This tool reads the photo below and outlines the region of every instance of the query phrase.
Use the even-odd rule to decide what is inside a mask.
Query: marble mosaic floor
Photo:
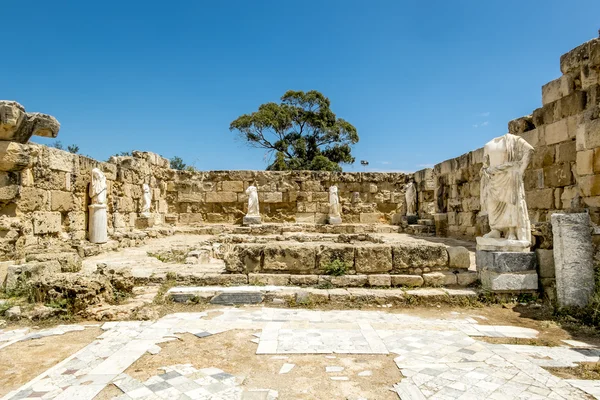
[[[249,307],[222,309],[220,315],[208,320],[208,313],[180,313],[168,315],[157,321],[108,322],[102,325],[103,333],[93,342],[18,389],[8,394],[4,399],[92,399],[112,382],[124,392],[118,399],[142,398],[147,399],[169,398],[192,399],[275,399],[277,394],[272,388],[256,389],[249,394],[250,388],[240,388],[233,376],[210,365],[201,366],[189,364],[165,367],[165,372],[141,383],[125,374],[126,369],[146,353],[155,354],[161,350],[158,344],[177,339],[179,334],[192,333],[201,340],[205,337],[234,329],[261,330],[256,334],[257,354],[392,354],[396,364],[405,378],[398,382],[389,382],[402,400],[423,399],[581,399],[600,398],[600,381],[563,380],[547,372],[543,367],[569,367],[581,362],[600,360],[600,349],[573,342],[557,347],[493,344],[477,339],[483,337],[534,338],[538,335],[535,330],[520,327],[485,325],[476,320],[458,315],[443,320],[377,311],[322,311]],[[29,335],[26,331],[0,332],[0,345],[8,345]],[[52,334],[84,328],[75,325],[53,328]],[[50,330],[33,334],[50,335]]]

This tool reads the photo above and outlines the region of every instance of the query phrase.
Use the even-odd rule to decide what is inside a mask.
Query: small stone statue
[[[261,219],[259,209],[259,203],[257,190],[256,186],[251,185],[247,188],[245,192],[248,197],[248,208],[246,216],[243,219],[243,225],[261,224]]]
[[[152,194],[150,188],[148,184],[143,184],[142,188],[143,190],[143,201],[141,214],[146,217],[150,216],[150,211],[152,198]]]
[[[89,207],[89,231],[88,233],[89,241],[93,243],[104,243],[108,241],[107,226],[107,207],[106,203],[107,199],[107,188],[106,177],[100,169],[94,168],[91,173],[91,181],[89,189],[89,195],[91,199],[91,204]]]
[[[407,216],[412,216],[416,215],[417,197],[417,193],[415,185],[413,181],[410,181],[405,187],[405,197],[407,209]]]
[[[484,146],[484,159],[481,171],[481,199],[482,215],[487,214],[491,231],[482,238],[499,241],[504,236],[504,241],[519,241],[525,249],[530,247],[531,241],[530,221],[528,216],[523,179],[524,172],[528,165],[534,148],[522,138],[511,134],[506,135],[493,139]],[[478,237],[478,243],[486,241]],[[511,246],[518,246],[520,243],[512,243]]]
[[[342,222],[341,215],[341,209],[338,194],[338,189],[335,185],[330,187],[329,192],[329,213],[328,220],[329,224],[339,224]]]

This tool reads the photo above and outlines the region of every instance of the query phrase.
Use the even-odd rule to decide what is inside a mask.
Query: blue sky
[[[177,155],[201,170],[265,169],[265,152],[245,147],[227,127],[237,116],[254,111],[262,102],[277,101],[286,90],[319,90],[331,99],[333,112],[357,126],[360,139],[353,152],[358,162],[344,170],[363,171],[358,160],[368,160],[372,171],[414,171],[479,147],[491,138],[506,133],[508,120],[528,114],[541,105],[541,85],[560,76],[559,55],[599,34],[600,1],[515,0],[407,1],[394,0],[224,1],[73,1],[55,2],[22,0],[3,3],[0,30],[3,46],[1,98],[21,102],[27,110],[53,114],[61,123],[60,142],[78,144],[82,152],[102,161],[119,151],[138,150],[152,151],[169,158]],[[43,144],[51,141],[36,137]]]

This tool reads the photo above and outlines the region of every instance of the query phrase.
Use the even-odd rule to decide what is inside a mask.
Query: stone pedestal
[[[252,225],[256,225],[261,224],[261,217],[259,216],[244,216],[243,219],[243,225],[245,226]]]
[[[595,289],[593,258],[593,248],[591,236],[590,218],[587,213],[579,213],[575,214],[553,214],[551,217],[553,236],[557,302],[560,307],[586,307]]]
[[[337,225],[342,223],[342,221],[341,217],[337,216],[329,216],[328,219],[328,223],[332,225]]]
[[[155,219],[153,215],[149,214],[142,214],[136,219],[135,224],[137,229],[144,229],[153,227],[155,223]]]
[[[89,211],[89,229],[88,238],[91,243],[105,243],[108,241],[107,228],[107,204],[93,204],[88,207]]]
[[[477,243],[476,262],[477,268],[483,288],[492,292],[507,293],[536,291],[538,287],[537,258],[535,253],[529,251],[529,243],[524,241],[486,238],[477,237]]]

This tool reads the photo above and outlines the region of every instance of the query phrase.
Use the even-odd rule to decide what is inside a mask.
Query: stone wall
[[[341,173],[298,171],[282,172],[260,171],[211,171],[209,172],[182,172],[172,173],[172,178],[167,185],[167,199],[169,211],[169,218],[178,218],[179,224],[208,223],[240,223],[247,210],[247,198],[245,191],[249,185],[257,185],[261,214],[264,222],[285,222],[326,223],[329,206],[329,186],[337,185],[344,223],[390,223],[395,216],[405,213],[404,186],[411,176],[400,173]]]
[[[543,86],[542,91],[542,107],[534,110],[533,114],[508,122],[508,132],[522,137],[536,149],[524,177],[527,203],[531,220],[533,224],[537,247],[551,248],[551,243],[547,243],[544,224],[549,223],[551,214],[559,210],[570,212],[587,210],[596,224],[600,222],[600,39],[594,39],[578,47],[561,57],[560,66],[563,76]],[[433,170],[436,227],[439,235],[474,238],[488,230],[486,218],[479,215],[480,209],[480,171],[483,161],[483,147],[449,160],[436,165]]]
[[[26,144],[0,140],[0,259],[16,259],[30,253],[67,245],[75,246],[86,239],[89,197],[88,192],[91,170],[98,167],[106,175],[108,190],[108,217],[109,233],[113,238],[120,233],[149,227],[155,224],[190,225],[205,223],[240,223],[247,210],[246,188],[253,184],[258,187],[261,213],[264,222],[288,222],[325,223],[328,211],[328,187],[337,184],[345,223],[389,223],[398,215],[405,213],[404,186],[411,176],[400,173],[337,173],[304,171],[290,172],[244,171],[177,171],[169,168],[169,161],[153,153],[133,151],[132,156],[114,156],[107,162],[101,162],[54,148],[35,144]],[[149,184],[152,191],[152,219],[140,218],[143,183]]]

